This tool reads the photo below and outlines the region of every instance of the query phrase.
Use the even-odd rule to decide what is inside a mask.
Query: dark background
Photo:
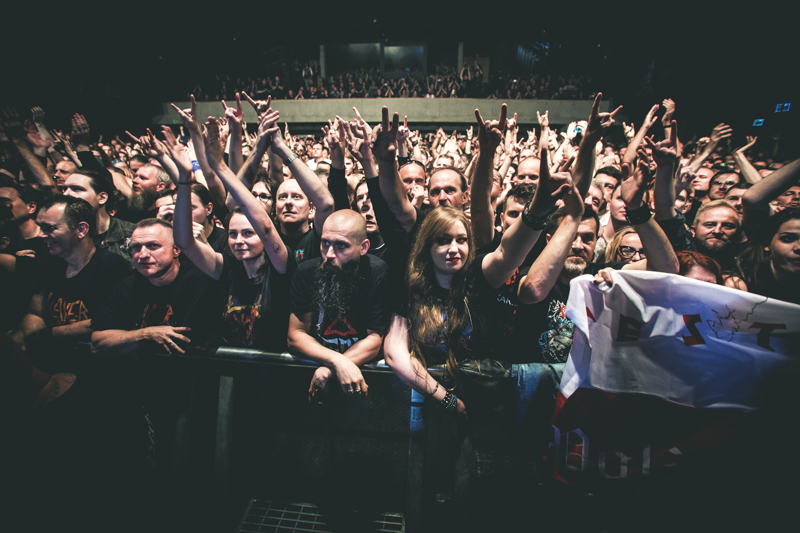
[[[768,137],[781,130],[783,149],[797,144],[798,135],[790,119],[797,114],[798,40],[788,8],[760,2],[743,9],[727,4],[710,7],[670,3],[619,5],[562,3],[545,7],[529,3],[487,3],[482,9],[469,9],[465,3],[436,4],[351,2],[345,5],[312,2],[232,4],[201,10],[195,2],[176,7],[138,3],[23,5],[6,7],[1,34],[4,74],[0,87],[0,103],[18,106],[22,111],[36,104],[46,108],[48,127],[66,129],[73,112],[85,113],[95,133],[113,135],[132,128],[140,132],[169,100],[184,100],[192,84],[216,73],[249,76],[282,74],[294,59],[317,58],[320,44],[379,42],[386,44],[428,42],[428,73],[441,61],[456,68],[457,42],[464,42],[464,56],[490,56],[492,69],[517,70],[516,51],[519,44],[529,48],[547,44],[549,52],[538,72],[590,74],[598,88],[624,107],[626,116],[638,126],[648,107],[668,96],[676,101],[681,138],[694,134],[707,135],[715,124],[724,121],[734,126],[734,145],[742,144],[747,133]],[[790,113],[774,114],[776,103],[794,102]],[[767,119],[761,128],[751,126],[755,118]]]

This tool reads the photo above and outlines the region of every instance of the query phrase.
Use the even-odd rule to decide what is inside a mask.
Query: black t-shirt
[[[219,291],[219,284],[189,263],[181,263],[179,273],[173,282],[164,286],[155,286],[137,272],[119,283],[112,292],[103,310],[92,319],[92,329],[97,330],[134,330],[152,326],[169,325],[175,327],[189,327],[193,329],[186,336],[192,340],[192,346],[204,349],[217,340],[220,323],[219,305],[221,298]],[[158,345],[152,344],[149,349],[156,349]]]
[[[223,269],[220,281],[225,300],[223,311],[224,328],[223,338],[230,346],[253,348],[275,352],[284,352],[287,348],[286,344],[289,313],[289,288],[294,262],[290,253],[289,260],[290,264],[286,274],[280,274],[269,264],[265,265],[265,275],[249,279],[242,262],[227,256],[223,256]]]
[[[120,256],[109,251],[98,249],[83,269],[70,279],[66,277],[67,263],[59,257],[51,256],[44,266],[37,290],[44,294],[44,320],[48,327],[62,326],[92,319],[105,307],[108,296],[117,284],[131,274],[130,263]],[[47,373],[70,372],[79,375],[82,381],[86,379],[86,373],[92,366],[92,360],[87,357],[85,350],[73,350],[71,341],[86,342],[90,339],[49,339],[45,337],[29,341],[28,346],[28,353],[31,360],[36,367]]]
[[[297,264],[313,259],[321,258],[320,247],[321,237],[313,227],[305,233],[296,237],[287,236],[279,231],[279,235],[284,243],[294,255]]]
[[[228,243],[228,235],[225,229],[221,228],[217,226],[214,226],[207,240],[208,243],[214,251],[219,253],[223,253]]]
[[[388,301],[388,267],[385,262],[378,258],[368,254],[360,257],[359,264],[360,281],[359,292],[353,299],[356,305],[346,316],[337,315],[333,316],[322,312],[314,299],[314,277],[322,262],[320,258],[300,264],[292,279],[291,288],[290,311],[298,316],[312,312],[312,336],[325,347],[343,353],[353,344],[367,336],[367,330],[384,332],[389,328],[390,312]]]
[[[72,278],[66,278],[67,263],[61,258],[53,257],[45,264],[42,287],[45,297],[46,313],[45,320],[49,327],[66,325],[93,318],[105,305],[110,293],[121,280],[131,275],[131,266],[124,258],[107,250],[97,249],[88,264]]]
[[[15,272],[0,272],[0,294],[2,294],[2,305],[0,305],[0,327],[3,332],[17,328],[21,320],[28,312],[32,296],[40,276],[35,275],[35,270],[36,259],[28,257],[15,257]]]
[[[47,259],[50,256],[49,251],[43,239],[39,237],[33,237],[33,238],[22,240],[17,250],[33,250],[35,253],[35,258],[43,264]]]
[[[544,300],[536,304],[524,306],[518,319],[519,323],[527,325],[529,344],[529,362],[548,363],[565,363],[571,349],[574,329],[574,323],[566,317],[565,308],[569,295],[570,289],[569,285],[557,281]],[[619,269],[626,263],[613,262],[604,264],[589,264],[582,274],[594,275],[600,270],[607,267]]]
[[[488,340],[486,318],[491,306],[494,290],[485,278],[482,267],[485,254],[476,257],[468,274],[468,285],[467,304],[468,320],[461,337],[468,349],[468,353],[456,353],[458,361],[465,358],[482,359],[487,358],[486,345]],[[442,327],[437,335],[430,339],[424,348],[424,355],[427,365],[440,365],[446,363],[449,348],[445,324],[448,316],[444,313],[442,319]],[[409,318],[409,312],[410,299],[405,286],[400,289],[406,293],[405,297],[398,298],[395,311],[398,315]],[[432,289],[432,296],[444,307],[450,291],[435,284]],[[413,327],[410,318],[408,327]]]
[[[518,296],[519,285],[522,277],[526,275],[538,255],[530,253],[523,263],[505,283],[495,290],[495,295],[489,304],[487,316],[487,329],[490,340],[488,344],[492,352],[492,358],[512,363],[525,363],[532,362],[532,346],[536,344],[536,339],[532,338],[532,331],[530,327],[530,311],[533,306],[522,303]]]

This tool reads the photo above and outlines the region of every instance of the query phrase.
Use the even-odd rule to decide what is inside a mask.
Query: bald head
[[[322,258],[326,265],[340,268],[348,264],[357,263],[362,255],[366,254],[369,248],[369,241],[367,237],[366,223],[364,217],[358,212],[348,209],[344,209],[335,212],[326,219],[322,230],[320,248]]]

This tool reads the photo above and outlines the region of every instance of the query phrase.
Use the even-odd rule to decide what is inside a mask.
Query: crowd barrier
[[[308,402],[308,390],[316,365],[289,355],[222,347],[209,357],[157,355],[151,362],[157,383],[151,399],[160,406],[160,431],[167,436],[158,440],[157,449],[162,449],[161,469],[167,469],[196,487],[204,486],[213,491],[218,516],[241,517],[249,502],[257,496],[260,501],[285,502],[313,502],[329,520],[337,520],[336,513],[355,509],[372,518],[388,512],[403,516],[406,531],[419,531],[424,496],[433,502],[444,489],[436,485],[442,480],[436,473],[426,481],[425,456],[431,454],[441,461],[451,450],[440,450],[437,432],[454,432],[456,420],[422,420],[422,398],[398,380],[384,364],[368,365],[361,371],[370,388],[368,397],[345,395],[334,382],[322,402]],[[352,515],[338,519],[352,521]],[[244,523],[240,531],[250,531]]]
[[[349,120],[354,117],[352,108],[356,107],[365,120],[374,125],[380,123],[382,106],[387,106],[391,113],[398,112],[401,120],[408,115],[410,127],[415,128],[434,125],[461,124],[475,123],[474,110],[479,108],[485,120],[496,120],[500,113],[500,108],[504,100],[477,99],[373,98],[357,99],[291,100],[277,100],[272,102],[273,108],[280,111],[280,122],[288,122],[290,126],[307,124],[320,125],[338,115]],[[538,124],[537,113],[549,112],[549,120],[552,125],[563,125],[582,117],[589,117],[593,100],[513,100],[508,102],[510,117],[516,112],[518,122],[525,125]],[[153,124],[178,125],[182,123],[179,116],[169,103],[163,103],[163,113],[153,117]],[[209,116],[224,117],[224,110],[220,102],[198,102],[198,115],[202,120]],[[258,122],[255,112],[246,101],[243,105],[245,122],[252,124]],[[604,100],[600,105],[600,112],[608,112],[614,109],[612,101]],[[174,102],[178,107],[184,109],[190,106],[190,102]],[[618,123],[625,119],[620,114],[617,118]],[[236,103],[226,102],[230,106]]]
[[[648,493],[592,494],[551,480],[532,447],[515,447],[515,432],[503,424],[478,428],[463,423],[428,402],[405,385],[382,363],[367,365],[361,371],[369,385],[369,397],[345,395],[334,382],[322,402],[308,402],[308,388],[317,365],[287,354],[223,347],[205,356],[158,354],[129,360],[137,368],[137,386],[152,425],[156,476],[146,476],[145,490],[152,490],[173,515],[149,531],[269,531],[270,512],[276,509],[287,532],[289,518],[299,522],[297,530],[327,530],[311,525],[323,521],[335,531],[354,531],[353,524],[383,524],[368,531],[485,531],[551,524],[566,531],[588,528],[614,530],[623,522],[633,523],[665,506],[674,509],[689,502],[694,513],[705,513],[712,501],[715,510],[729,506],[730,492],[716,502],[711,494],[698,499],[682,479],[676,485],[651,485]],[[735,492],[743,501],[758,501],[774,510],[782,501],[774,497],[783,493],[774,482],[779,475],[763,477],[759,456],[738,456],[743,448],[721,452],[735,457],[721,463],[724,470],[702,470],[707,482],[708,475],[739,479],[744,474],[746,492]],[[128,373],[125,364],[107,357],[98,363],[109,366],[107,384],[116,388],[116,379]],[[53,404],[53,420],[68,413],[70,393]],[[680,512],[670,516],[670,525],[682,522]],[[716,519],[710,510],[703,527]],[[758,507],[747,519],[759,519]],[[745,448],[755,454],[762,446]]]

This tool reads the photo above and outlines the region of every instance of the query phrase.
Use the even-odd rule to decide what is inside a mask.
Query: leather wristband
[[[531,199],[526,205],[521,216],[522,222],[532,230],[541,230],[545,228],[549,217],[549,213],[540,217],[531,213],[530,208],[533,200]]]
[[[628,222],[632,225],[637,225],[645,223],[651,219],[652,214],[649,208],[645,203],[641,207],[634,210],[626,212],[626,218]]]
[[[445,397],[440,401],[440,405],[442,406],[444,410],[449,411],[456,411],[457,407],[457,403],[458,399],[455,395],[448,391],[447,390]]]

